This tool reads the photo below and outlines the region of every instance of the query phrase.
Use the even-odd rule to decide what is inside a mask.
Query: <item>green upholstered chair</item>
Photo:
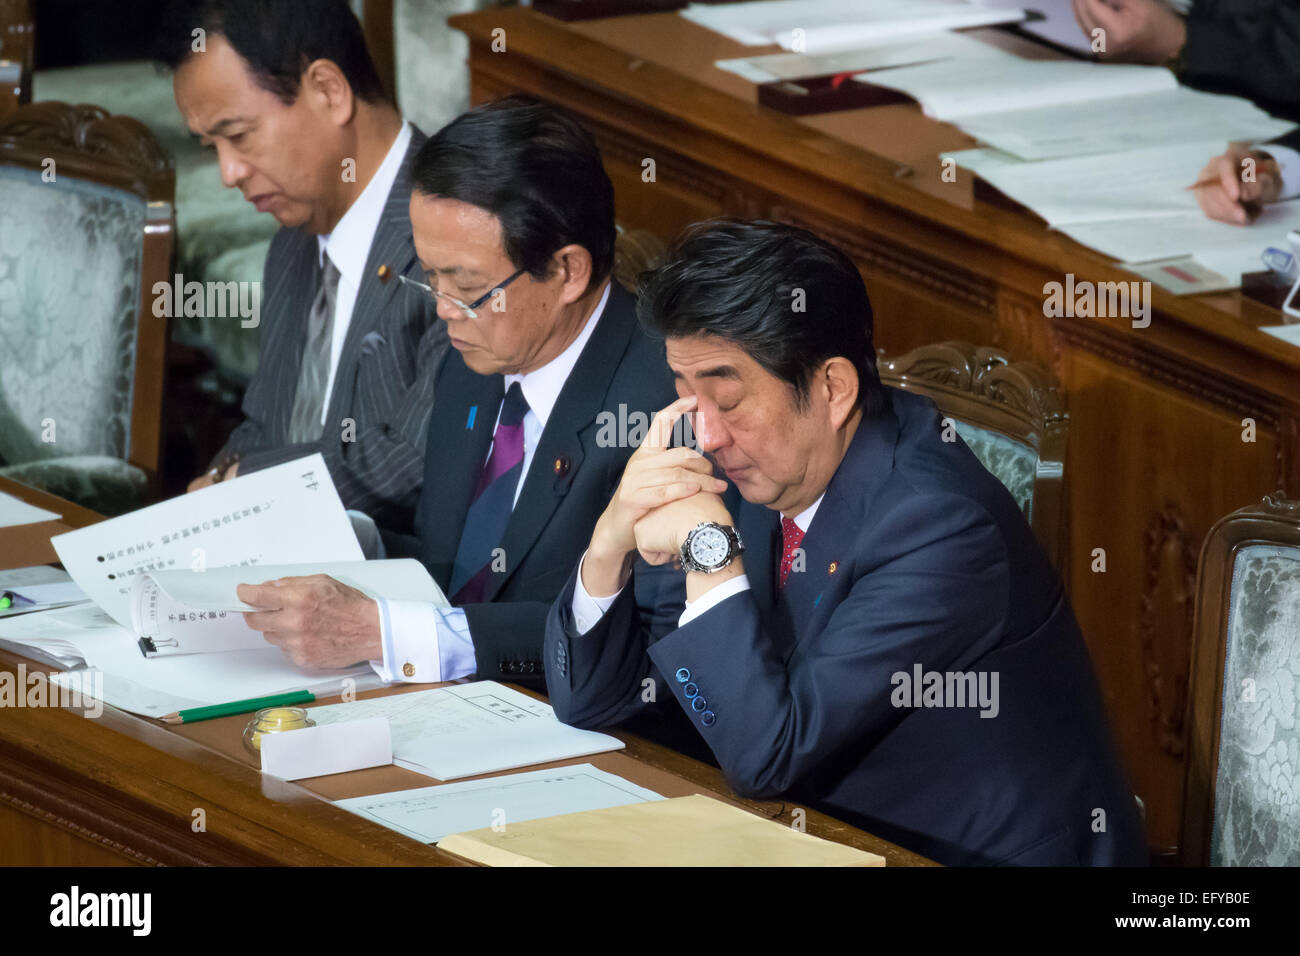
[[[0,474],[51,492],[106,514],[120,513],[144,503],[158,466],[162,383],[168,320],[153,315],[153,283],[169,280],[172,248],[174,179],[171,161],[142,123],[89,106],[40,103],[22,106],[0,118],[0,327]]]
[[[1057,384],[1046,371],[1031,363],[1011,361],[996,349],[954,341],[925,346],[893,359],[880,355],[878,366],[884,384],[926,395],[934,400],[957,434],[983,464],[1009,489],[1053,563],[1062,571],[1066,545],[1064,498],[1064,461],[1068,421]]]
[[[1280,492],[1222,518],[1207,535],[1199,562],[1188,708],[1189,714],[1181,861],[1186,865],[1245,866],[1300,866],[1300,678],[1300,501],[1287,500]]]

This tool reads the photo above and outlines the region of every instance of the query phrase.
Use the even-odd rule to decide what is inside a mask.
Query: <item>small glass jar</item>
[[[267,708],[257,711],[254,718],[247,726],[243,734],[243,743],[248,752],[260,761],[261,738],[266,734],[277,733],[315,726],[314,721],[310,719],[306,708],[282,706]]]

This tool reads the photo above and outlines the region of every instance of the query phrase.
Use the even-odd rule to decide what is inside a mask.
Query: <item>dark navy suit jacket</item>
[[[586,548],[596,522],[611,499],[634,447],[608,421],[638,413],[648,416],[677,399],[662,342],[647,337],[636,320],[634,297],[613,281],[606,307],[550,413],[501,542],[502,567],[491,575],[483,603],[464,606],[475,648],[478,677],[542,686],[542,637],[548,609]],[[459,352],[451,348],[438,372],[428,435],[422,488],[412,528],[385,528],[386,549],[390,556],[417,555],[443,591],[447,591],[465,519],[490,447],[504,392],[502,375],[481,376],[467,367]]]
[[[1058,578],[1008,493],[961,442],[944,442],[936,406],[926,398],[890,389],[886,411],[860,425],[804,537],[805,566],[778,592],[780,537],[778,513],[742,501],[734,513],[746,550],[742,560],[752,586],[678,629],[684,575],[659,569],[625,589],[597,626],[579,637],[571,620],[572,577],[553,607],[546,630],[546,677],[551,702],[562,721],[591,729],[619,723],[643,710],[669,708],[690,720],[739,794],[762,798],[781,796],[849,821],[945,864],[1144,864],[1144,841],[1134,799],[1119,766],[1086,649]],[[986,689],[997,674],[997,716],[982,717],[978,706],[897,707],[901,674],[912,675],[927,672],[984,674]],[[654,679],[656,704],[647,703],[646,678]]]

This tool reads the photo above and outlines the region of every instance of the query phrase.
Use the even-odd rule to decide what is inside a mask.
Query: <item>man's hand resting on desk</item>
[[[605,597],[616,593],[626,584],[631,554],[639,549],[637,523],[650,513],[666,504],[704,492],[722,493],[727,482],[713,476],[713,464],[696,450],[684,447],[668,448],[678,418],[694,409],[697,398],[690,396],[678,400],[656,414],[640,447],[630,457],[619,485],[596,525],[582,567],[583,587],[593,596]]]
[[[296,666],[310,668],[342,668],[367,660],[379,660],[383,656],[378,607],[376,602],[361,592],[326,575],[276,579],[259,585],[240,584],[236,592],[240,600],[261,610],[243,613],[245,620],[250,627],[263,633],[268,642],[279,647]]]
[[[1212,219],[1236,225],[1246,225],[1257,215],[1262,205],[1277,201],[1281,193],[1282,183],[1276,163],[1266,153],[1233,143],[1225,153],[1210,160],[1198,176],[1197,183],[1213,179],[1215,183],[1195,189],[1199,205],[1206,215]]]
[[[1104,31],[1104,50],[1098,49],[1097,56],[1107,60],[1158,65],[1165,63],[1181,51],[1186,42],[1186,26],[1181,16],[1161,0],[1072,0],[1074,14],[1085,35],[1091,39],[1096,28]]]

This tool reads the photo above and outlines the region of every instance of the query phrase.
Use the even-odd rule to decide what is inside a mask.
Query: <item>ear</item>
[[[857,371],[853,365],[846,357],[834,356],[824,362],[815,379],[816,387],[822,389],[826,398],[830,423],[834,429],[838,430],[846,423],[854,410],[859,388],[859,379]]]
[[[556,252],[553,261],[557,263],[564,280],[560,295],[562,303],[569,304],[578,300],[587,290],[593,272],[591,255],[587,249],[577,244],[569,244]]]
[[[355,100],[350,85],[338,66],[331,60],[323,58],[312,62],[302,74],[299,95],[308,97],[308,104],[335,125],[341,127],[352,121],[355,111]]]

